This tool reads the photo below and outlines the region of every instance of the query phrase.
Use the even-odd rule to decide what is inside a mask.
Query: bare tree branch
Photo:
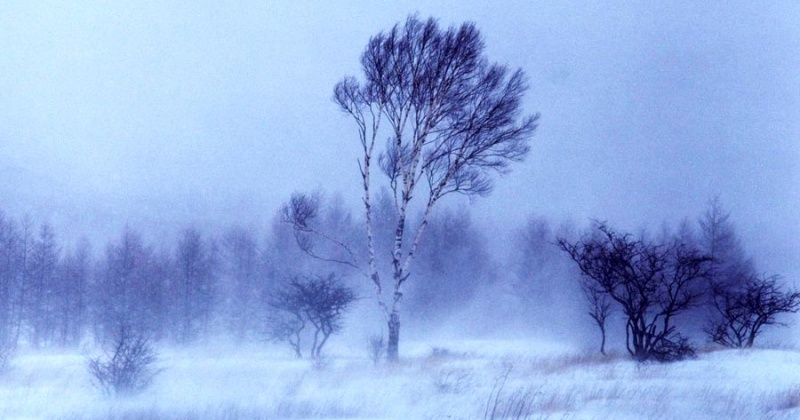
[[[293,193],[289,202],[281,208],[281,218],[283,222],[291,224],[293,228],[293,234],[299,248],[308,255],[318,260],[346,265],[366,275],[359,263],[356,254],[346,243],[333,237],[318,229],[314,228],[313,224],[319,213],[319,198],[301,193]],[[314,246],[314,237],[319,237],[332,244],[345,252],[349,259],[345,259],[322,255],[316,252]]]
[[[575,261],[584,277],[584,291],[588,290],[590,301],[595,307],[592,312],[602,308],[601,295],[606,295],[619,306],[626,318],[626,346],[630,354],[638,360],[656,359],[669,360],[690,350],[687,343],[677,332],[673,322],[676,315],[690,308],[698,302],[701,294],[694,285],[707,275],[710,258],[702,255],[696,250],[678,242],[667,244],[654,244],[641,239],[636,240],[628,234],[617,233],[605,224],[596,222],[592,233],[573,244],[563,238],[558,240],[559,247]],[[599,294],[593,301],[592,293]]]
[[[744,281],[743,285],[735,285],[719,282],[713,283],[711,292],[713,305],[717,315],[711,319],[706,327],[705,331],[713,342],[729,347],[752,347],[756,338],[763,332],[763,327],[770,325],[786,325],[778,320],[778,315],[786,313],[794,313],[800,310],[800,292],[791,290],[784,290],[784,286],[780,282],[780,276],[761,276],[753,275]]]
[[[318,359],[321,355],[322,349],[332,334],[339,332],[343,328],[342,316],[356,297],[351,289],[342,285],[339,278],[333,274],[327,276],[305,277],[297,277],[290,279],[285,286],[274,293],[269,302],[270,307],[279,312],[270,321],[271,331],[270,336],[274,339],[288,342],[298,358],[302,357],[301,344],[301,335],[308,321],[314,328],[310,350],[311,358]]]
[[[399,304],[402,297],[402,284],[408,280],[410,266],[425,229],[431,210],[442,197],[451,193],[479,196],[487,195],[492,189],[491,172],[504,172],[509,163],[521,160],[529,151],[528,141],[536,127],[537,115],[521,117],[521,99],[527,88],[521,70],[509,72],[505,67],[491,63],[484,57],[484,44],[479,32],[471,22],[442,30],[434,18],[424,21],[410,15],[405,22],[371,38],[361,57],[363,82],[347,76],[334,87],[334,101],[355,120],[363,154],[359,167],[363,186],[369,256],[369,277],[374,283],[378,302],[389,321],[388,357],[396,360],[399,331]],[[395,200],[395,232],[391,261],[393,286],[391,298],[386,299],[377,269],[372,233],[371,176],[376,140],[379,135],[388,138],[384,148],[378,155],[378,165],[386,178]],[[407,229],[408,210],[418,194],[426,201],[421,222],[413,229]]]

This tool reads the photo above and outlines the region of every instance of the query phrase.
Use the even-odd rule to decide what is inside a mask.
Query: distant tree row
[[[86,340],[109,341],[123,327],[152,339],[184,344],[223,334],[235,340],[260,340],[277,337],[279,297],[316,279],[336,279],[332,286],[345,295],[344,306],[351,304],[359,287],[350,280],[347,270],[332,270],[331,266],[308,258],[297,246],[299,238],[277,215],[269,233],[236,226],[212,235],[192,226],[181,230],[172,244],[167,241],[149,242],[136,229],[129,227],[99,250],[85,239],[69,247],[47,222],[36,227],[29,217],[19,221],[0,213],[0,339],[5,347],[23,344],[33,347],[76,346]],[[432,217],[429,236],[438,245],[420,253],[423,274],[429,281],[426,286],[412,289],[407,300],[419,313],[419,319],[435,319],[437,314],[457,310],[458,304],[468,300],[483,278],[488,257],[484,242],[466,212],[447,211]],[[335,196],[325,201],[314,224],[343,236],[357,237],[358,224]],[[308,318],[310,326],[316,321],[320,344],[308,354],[318,355],[329,335],[342,329],[344,307],[331,309],[337,315],[319,325],[320,316]],[[324,253],[335,247],[309,242],[319,252]],[[313,341],[314,327],[303,332]]]
[[[332,259],[362,258],[365,247],[357,242],[359,224],[336,197],[327,200],[316,194],[318,213],[306,220],[308,230],[321,229],[351,240],[353,255],[342,252],[341,247],[295,230],[277,214],[268,235],[238,226],[212,236],[194,228],[183,229],[171,243],[149,244],[131,227],[95,254],[86,239],[71,248],[62,245],[53,227],[45,223],[35,228],[29,217],[18,222],[0,213],[0,338],[5,347],[23,343],[33,347],[78,345],[87,338],[105,342],[124,326],[145,334],[150,339],[184,344],[223,334],[235,340],[278,339],[290,343],[298,356],[300,336],[316,358],[329,337],[346,325],[346,311],[357,296],[369,296],[353,270],[342,269],[340,264],[308,257],[304,249]],[[607,335],[624,331],[627,347],[636,358],[657,357],[666,350],[679,350],[688,338],[734,347],[751,347],[768,326],[783,324],[782,314],[800,309],[800,294],[787,288],[780,276],[761,274],[745,251],[728,214],[716,199],[696,222],[685,221],[673,230],[665,229],[657,235],[630,235],[598,222],[582,234],[568,223],[557,228],[544,218],[533,217],[516,230],[505,261],[496,259],[503,254],[488,247],[486,233],[473,224],[466,210],[443,209],[430,217],[426,245],[419,252],[417,278],[404,300],[412,321],[427,329],[478,309],[534,332],[570,336],[586,317],[601,330],[600,351],[607,350]],[[375,204],[375,234],[379,252],[390,252],[392,228],[381,216],[392,201],[378,199]],[[320,296],[337,298],[319,306]],[[473,302],[490,302],[477,309]]]
[[[84,239],[72,250],[65,249],[60,243],[53,228],[47,222],[35,229],[28,217],[20,223],[0,214],[0,338],[6,347],[22,342],[34,347],[76,345],[89,336],[104,341],[123,325],[147,334],[155,339],[168,339],[181,343],[191,342],[208,333],[215,323],[230,324],[235,335],[242,336],[253,328],[252,314],[246,312],[257,306],[254,301],[259,299],[263,271],[253,234],[240,229],[231,229],[218,240],[204,236],[194,227],[182,231],[176,244],[159,243],[159,248],[146,243],[134,229],[126,228],[120,237],[107,245],[104,251],[93,256],[90,243]]]
[[[211,235],[192,227],[181,230],[172,243],[149,244],[138,231],[129,227],[97,253],[85,239],[72,248],[64,246],[49,223],[35,227],[28,217],[19,222],[0,214],[0,338],[5,347],[23,343],[32,347],[77,345],[87,339],[107,342],[120,328],[129,328],[151,339],[186,344],[223,334],[235,340],[272,339],[288,342],[296,355],[319,356],[326,341],[346,325],[346,312],[356,298],[370,295],[355,269],[342,268],[338,260],[363,258],[366,246],[358,242],[360,222],[354,219],[336,196],[326,200],[320,193],[310,197],[317,211],[305,220],[306,233],[285,222],[285,209],[276,215],[268,233],[236,227]],[[688,338],[734,347],[751,347],[768,326],[783,324],[782,314],[800,309],[800,294],[787,288],[779,276],[761,274],[746,253],[727,212],[716,199],[696,222],[685,221],[673,230],[665,229],[657,235],[622,233],[599,221],[583,233],[568,223],[557,228],[545,218],[533,217],[516,230],[507,251],[489,249],[486,233],[473,224],[467,210],[442,208],[430,216],[425,246],[419,248],[417,278],[403,299],[414,324],[429,329],[484,309],[486,319],[502,318],[505,325],[523,326],[523,330],[569,338],[582,323],[600,328],[600,350],[605,352],[616,331],[624,333],[627,350],[640,359],[669,357],[675,351],[687,350]],[[391,199],[380,194],[374,204],[375,240],[378,252],[392,252]],[[491,326],[472,322],[470,327],[481,332],[491,331]],[[327,241],[310,232],[315,230],[335,233]],[[333,238],[348,238],[350,249],[346,252]],[[308,250],[321,258],[308,258]]]
[[[0,339],[4,347],[15,345],[19,339],[23,338],[35,347],[53,343],[61,345],[74,344],[80,341],[87,319],[90,263],[87,244],[83,243],[73,252],[63,252],[57,241],[52,227],[46,223],[36,229],[28,217],[18,224],[0,212]]]

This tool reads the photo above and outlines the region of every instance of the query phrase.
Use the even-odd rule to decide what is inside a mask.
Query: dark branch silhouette
[[[521,101],[527,87],[521,70],[512,71],[485,58],[483,40],[473,24],[441,29],[435,19],[423,21],[412,15],[404,23],[371,38],[361,57],[363,80],[347,76],[335,86],[333,99],[356,123],[362,156],[358,162],[362,182],[368,252],[368,277],[374,284],[378,301],[388,322],[387,356],[391,360],[398,359],[399,333],[399,304],[403,295],[402,286],[410,277],[410,268],[432,209],[441,198],[453,192],[475,197],[487,195],[492,190],[492,173],[505,171],[509,163],[521,160],[529,151],[528,142],[536,126],[538,115],[521,116]],[[372,222],[372,176],[377,152],[377,165],[385,176],[394,198],[395,233],[391,257],[392,279],[390,296],[384,296],[384,286],[377,268]],[[416,226],[408,226],[407,213],[416,196],[423,202],[422,218]],[[389,138],[383,145],[376,144],[378,137]]]
[[[319,198],[302,193],[293,193],[289,202],[284,205],[281,210],[281,220],[292,225],[294,237],[299,248],[308,255],[319,260],[346,265],[364,273],[355,253],[346,243],[327,234],[323,231],[314,227],[314,223],[319,213]],[[336,247],[344,252],[348,258],[346,259],[335,256],[324,255],[316,251],[315,244],[315,238],[320,238]]]
[[[577,264],[586,281],[599,293],[605,294],[620,307],[626,319],[626,348],[635,359],[642,361],[649,359],[668,360],[685,353],[690,353],[685,340],[678,334],[674,321],[676,315],[697,304],[702,293],[695,285],[707,275],[709,258],[702,255],[697,251],[679,242],[667,244],[654,244],[641,239],[637,240],[626,234],[618,233],[602,223],[597,223],[592,233],[573,244],[564,239],[559,239],[558,244]]]
[[[342,319],[344,313],[356,298],[352,290],[341,284],[339,278],[331,274],[326,277],[320,276],[311,278],[299,277],[291,279],[285,287],[274,293],[268,304],[279,313],[271,320],[271,337],[276,340],[287,341],[295,352],[295,357],[302,358],[301,341],[302,332],[307,324],[311,324],[315,328],[311,337],[310,354],[313,359],[318,359],[324,346],[332,334],[339,332],[343,326]]]
[[[784,286],[779,283],[780,276],[752,276],[739,285],[733,285],[722,283],[713,283],[711,291],[715,313],[705,330],[713,342],[729,347],[752,347],[756,338],[763,332],[763,327],[770,325],[786,325],[778,321],[778,315],[786,313],[794,313],[800,310],[800,291],[784,290]]]

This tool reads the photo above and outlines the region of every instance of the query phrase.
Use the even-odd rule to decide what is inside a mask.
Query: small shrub
[[[149,339],[139,333],[134,332],[130,327],[122,326],[115,335],[108,345],[104,346],[103,355],[88,360],[87,366],[96,386],[108,395],[128,395],[137,393],[147,388],[160,370],[153,367],[158,359],[157,354],[153,348]]]
[[[663,362],[672,362],[696,358],[696,349],[687,339],[679,334],[670,339],[663,339],[652,351],[652,356],[656,361]]]
[[[443,347],[433,347],[428,357],[428,361],[440,361],[456,359],[462,359],[470,356],[470,354],[466,352],[459,352]]]
[[[433,379],[433,383],[436,389],[440,393],[444,393],[459,394],[465,392],[471,387],[473,378],[472,370],[465,368],[455,368],[451,369],[443,369],[434,375]]]
[[[438,347],[433,347],[431,351],[431,353],[430,357],[433,358],[447,358],[451,356],[452,355],[450,350],[446,348]]]
[[[749,348],[753,346],[755,340],[762,332],[764,327],[772,325],[786,326],[777,319],[783,314],[799,312],[800,308],[800,292],[795,290],[787,290],[780,276],[758,276],[754,275],[738,285],[729,285],[717,283],[711,285],[712,306],[716,311],[704,329],[709,338],[715,343],[728,347],[737,348]]]
[[[357,298],[352,289],[342,284],[341,279],[332,272],[329,276],[297,277],[291,279],[270,297],[269,306],[275,313],[270,318],[269,339],[288,342],[293,349],[297,358],[302,358],[300,343],[304,328],[310,324],[314,329],[310,349],[311,359],[320,358],[322,350],[330,336],[341,331],[343,327],[343,315]]]

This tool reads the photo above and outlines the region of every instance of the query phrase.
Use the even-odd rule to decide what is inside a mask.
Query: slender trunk
[[[605,356],[606,354],[605,350],[606,338],[605,324],[603,323],[599,323],[599,327],[601,331],[601,343],[600,350],[601,354]]]
[[[319,327],[315,325],[316,328],[313,337],[313,341],[311,347],[311,358],[313,359],[317,359],[319,355],[319,349],[318,345],[320,329]]]
[[[630,355],[633,357],[634,353],[631,347],[631,331],[632,329],[630,320],[629,319],[626,325],[626,348]]]
[[[16,320],[15,331],[15,343],[19,341],[19,337],[22,329],[22,322],[26,312],[26,297],[28,285],[27,278],[28,260],[27,262],[28,252],[29,228],[29,222],[27,218],[23,222],[23,231],[21,259],[21,277],[18,316]]]
[[[71,315],[69,312],[68,302],[63,303],[67,309],[64,312],[62,316],[62,323],[60,336],[59,338],[61,346],[67,346],[69,339],[69,334],[71,322]]]
[[[332,332],[323,328],[322,331],[323,336],[318,345],[317,344],[316,358],[320,358],[322,348],[323,348],[326,343]]]
[[[297,331],[294,333],[295,337],[294,342],[290,337],[289,340],[288,340],[290,344],[295,352],[295,356],[297,359],[301,359],[302,357],[301,349],[300,344],[301,346],[301,340],[300,333],[301,332]]]
[[[758,331],[756,327],[754,327],[751,331],[747,339],[747,341],[745,347],[747,348],[751,348],[758,333]]]
[[[405,232],[406,214],[406,207],[410,198],[410,194],[404,190],[402,194],[402,200],[398,209],[398,216],[395,234],[392,256],[393,283],[393,292],[391,308],[388,319],[388,323],[389,337],[387,345],[387,360],[391,363],[399,361],[399,326],[400,328],[398,305],[402,297],[401,288],[406,276],[404,272],[403,261],[403,241]]]
[[[396,328],[393,327],[392,316],[384,299],[381,281],[376,261],[375,244],[374,245],[370,181],[372,157],[375,142],[380,124],[380,111],[376,118],[373,112],[371,135],[368,139],[366,123],[361,114],[352,114],[362,125],[360,134],[364,153],[363,162],[358,163],[362,178],[362,186],[364,191],[362,200],[365,208],[366,230],[368,255],[369,277],[374,286],[377,303],[388,320],[390,337],[394,337],[394,347],[390,343],[387,349],[389,354],[394,354],[393,358],[386,356],[390,360],[397,360],[397,343],[399,339],[399,333],[395,330],[399,329],[399,321]],[[392,315],[396,312],[393,305]]]
[[[391,363],[397,362],[399,359],[399,337],[400,327],[399,314],[396,310],[391,313],[388,323],[388,333],[389,333],[387,349],[387,360]]]
[[[82,334],[84,319],[83,320],[84,294],[84,279],[81,271],[78,275],[78,289],[76,313],[76,322],[73,327],[74,329],[72,337],[73,344],[78,345],[80,342]]]
[[[296,342],[292,343],[291,341],[290,343],[292,346],[295,352],[295,357],[298,359],[302,359],[302,354],[300,348],[299,337],[298,337]]]

